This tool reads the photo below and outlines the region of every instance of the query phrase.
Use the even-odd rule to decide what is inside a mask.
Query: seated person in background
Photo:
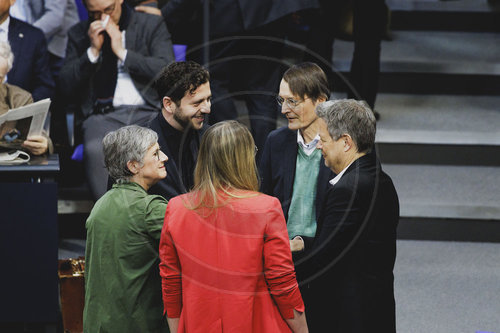
[[[168,159],[159,148],[156,132],[146,128],[134,125],[121,128],[106,135],[103,140],[106,167],[116,183],[94,206],[86,223],[87,235],[86,245],[85,290],[85,304],[83,318],[84,332],[117,332],[124,333],[151,332],[168,332],[166,322],[163,317],[158,252],[159,242],[167,201],[159,195],[148,195],[147,191],[153,184],[166,177],[165,163]]]
[[[14,56],[11,50],[10,45],[6,42],[0,42],[0,115],[5,113],[9,110],[33,103],[32,97],[30,93],[14,85],[9,84],[5,82],[5,78],[12,67]],[[23,148],[33,155],[40,155],[47,152],[52,153],[53,149],[52,143],[47,135],[36,135],[27,138],[23,144]]]
[[[221,332],[258,333],[295,332],[308,332],[303,303],[296,279],[283,214],[278,200],[258,192],[258,179],[255,161],[255,144],[250,132],[245,126],[233,120],[218,123],[207,130],[202,139],[195,174],[195,185],[192,192],[173,198],[168,205],[160,242],[161,271],[164,307],[171,332]]]
[[[0,41],[9,42],[15,58],[12,68],[8,74],[7,82],[26,90],[32,94],[34,101],[53,97],[55,85],[49,66],[49,54],[47,50],[47,44],[43,32],[39,29],[27,23],[10,16],[9,11],[11,6],[15,1],[2,0],[0,7]]]
[[[211,94],[208,71],[200,65],[191,61],[186,62],[176,62],[163,69],[155,83],[158,94],[162,99],[162,111],[150,122],[149,127],[158,133],[160,146],[172,160],[167,165],[167,170],[171,176],[161,181],[151,189],[151,193],[162,195],[167,199],[185,193],[191,189],[194,183],[194,171],[201,137],[208,127],[206,119],[211,110]]]
[[[10,11],[11,16],[31,24],[36,27],[42,30],[46,38],[48,44],[47,46],[49,54],[49,66],[53,76],[57,77],[64,59],[67,41],[67,31],[74,25],[79,22],[79,18],[75,0],[26,0],[15,2]]]
[[[87,181],[94,198],[98,198],[106,192],[108,175],[105,169],[101,142],[106,133],[129,124],[145,124],[157,115],[160,100],[156,90],[149,88],[155,77],[163,67],[174,60],[173,50],[170,37],[162,18],[135,12],[122,0],[83,0],[89,15],[89,20],[82,21],[70,29],[65,61],[59,76],[60,89],[66,101],[77,109],[75,116],[83,120],[82,127],[84,150],[84,159]]]
[[[287,228],[293,253],[299,239],[305,241],[305,251],[310,250],[317,228],[317,220],[322,207],[329,179],[333,177],[331,172],[325,165],[320,151],[316,149],[319,138],[318,118],[314,109],[329,98],[330,92],[326,75],[318,65],[313,63],[302,63],[290,67],[285,73],[281,82],[278,99],[282,114],[288,119],[288,127],[283,127],[270,133],[266,142],[259,167],[262,192],[276,197],[280,200],[287,223]],[[300,283],[302,278],[298,267],[306,253],[298,252],[293,255]]]

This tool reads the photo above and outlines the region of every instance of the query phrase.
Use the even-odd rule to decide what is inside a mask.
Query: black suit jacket
[[[399,203],[397,193],[390,177],[382,171],[375,154],[371,153],[360,158],[350,165],[337,184],[329,187],[318,223],[317,231],[312,250],[307,259],[307,272],[299,272],[303,276],[307,273],[309,284],[303,287],[311,332],[321,332],[328,326],[328,332],[395,332],[395,305],[393,287],[393,270],[396,254],[396,230],[399,218]],[[326,299],[332,305],[326,308],[321,301]]]
[[[14,63],[12,68],[7,75],[8,79],[8,83],[18,86],[28,91],[32,94],[34,101],[53,97],[55,85],[49,66],[49,55],[47,49],[47,44],[43,32],[39,29],[25,22],[10,17],[8,38],[14,57]]]
[[[276,197],[280,200],[286,221],[288,219],[288,213],[292,197],[297,155],[298,151],[297,136],[297,131],[293,131],[286,127],[282,127],[270,133],[265,144],[259,167],[259,172],[261,180],[261,192]],[[316,217],[318,218],[322,210],[322,206],[327,188],[328,184],[328,180],[334,177],[334,173],[324,165],[324,158],[321,158],[317,184],[316,201]],[[313,239],[308,237],[303,237],[306,244],[306,249],[311,247]]]
[[[183,183],[181,173],[176,164],[168,147],[167,140],[166,142],[167,132],[172,129],[166,125],[166,121],[161,112],[150,122],[149,127],[158,134],[158,142],[161,149],[169,158],[169,159],[166,163],[167,176],[151,188],[148,192],[152,194],[158,194],[169,200],[173,197],[185,193],[190,190],[186,188]],[[204,133],[209,127],[208,125],[204,124],[202,128],[197,132],[198,140],[192,140],[190,144],[190,151],[193,155],[193,161],[196,162],[199,149],[199,143],[201,143],[201,138]]]

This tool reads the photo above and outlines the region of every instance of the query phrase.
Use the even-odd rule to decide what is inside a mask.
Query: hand
[[[104,40],[104,34],[103,36],[104,28],[101,20],[95,20],[90,24],[88,32],[88,35],[90,39],[90,45],[91,51],[96,57],[99,56],[100,51],[102,47]]]
[[[160,9],[154,7],[148,6],[136,6],[135,9],[136,11],[154,15],[161,16],[162,14]]]
[[[291,252],[295,252],[302,251],[304,248],[304,242],[302,238],[298,236],[293,239],[289,241],[290,243]]]
[[[119,29],[119,27],[115,22],[110,19],[104,29],[110,37],[111,41],[111,46],[112,50],[117,57],[121,60],[123,61],[125,57],[126,52],[123,44],[122,33]]]
[[[48,149],[48,141],[46,137],[41,135],[34,135],[36,136],[31,136],[29,137],[23,142],[22,146],[28,150],[29,150],[31,154],[36,155],[41,155],[45,153]]]

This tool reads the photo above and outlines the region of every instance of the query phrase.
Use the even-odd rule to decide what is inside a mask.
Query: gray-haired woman
[[[163,305],[161,297],[161,284],[158,266],[159,262],[158,255],[159,242],[167,201],[161,196],[147,194],[147,190],[158,181],[166,177],[165,163],[168,158],[161,151],[157,142],[157,134],[152,130],[134,125],[124,127],[109,133],[103,138],[103,148],[106,166],[112,178],[116,179],[116,184],[101,198],[97,201],[86,223],[87,233],[85,287],[84,332],[166,332],[167,326],[163,318]]]

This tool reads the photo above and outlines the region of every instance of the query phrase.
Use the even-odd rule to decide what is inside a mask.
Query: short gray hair
[[[11,70],[13,65],[14,59],[14,55],[8,42],[0,42],[0,57],[1,57],[7,60],[8,70],[9,71]]]
[[[338,140],[343,134],[349,134],[353,140],[359,152],[365,153],[370,151],[374,145],[376,129],[376,120],[372,111],[364,101],[359,101],[352,99],[341,99],[324,102],[320,104],[316,109],[316,114],[326,122],[329,133],[333,140]]]
[[[130,125],[108,133],[102,140],[105,164],[111,177],[118,183],[128,183],[133,175],[126,164],[130,161],[136,161],[143,165],[143,160],[147,150],[157,142],[158,136],[156,132],[147,128],[134,125]]]

